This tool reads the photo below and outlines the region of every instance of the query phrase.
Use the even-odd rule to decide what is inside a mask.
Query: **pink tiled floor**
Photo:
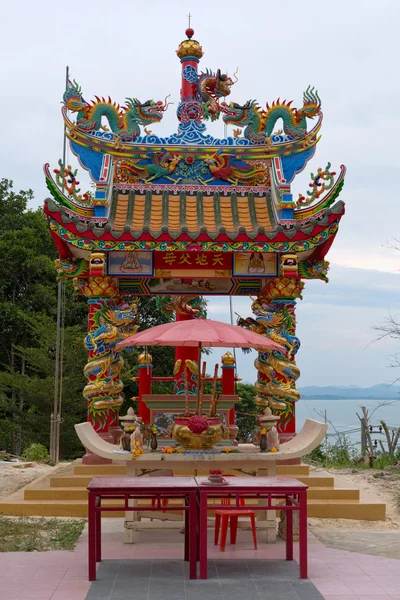
[[[74,552],[18,553],[0,553],[0,600],[84,600],[90,585],[87,579],[87,538],[85,532],[80,539]],[[309,577],[326,600],[400,600],[400,561],[328,548],[323,545],[310,534],[309,541]],[[181,558],[183,550],[183,536],[178,533],[156,532],[139,533],[138,544],[126,545],[122,543],[123,520],[118,519],[105,519],[103,527],[103,558],[169,558]],[[284,543],[280,540],[274,545],[259,544],[259,550],[253,550],[250,532],[239,531],[237,546],[228,546],[224,554],[210,543],[209,550],[209,558],[284,558],[285,548]]]

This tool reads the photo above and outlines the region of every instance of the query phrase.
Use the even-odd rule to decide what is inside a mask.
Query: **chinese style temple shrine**
[[[337,200],[344,183],[345,167],[332,173],[330,163],[312,173],[309,189],[295,198],[291,190],[295,178],[314,156],[322,125],[321,102],[317,90],[308,86],[299,109],[280,99],[268,104],[250,100],[241,105],[232,100],[241,81],[217,70],[199,68],[203,50],[189,27],[176,53],[181,64],[181,87],[177,113],[177,131],[166,137],[157,136],[157,125],[166,110],[172,110],[171,102],[126,98],[124,105],[100,98],[87,102],[77,81],[69,81],[63,100],[62,114],[71,149],[93,181],[93,192],[81,193],[76,171],[60,160],[56,170],[45,164],[46,183],[52,197],[44,203],[50,230],[59,253],[58,278],[73,278],[76,291],[89,299],[89,331],[85,343],[90,357],[84,372],[89,381],[83,392],[88,404],[88,417],[98,432],[108,438],[118,425],[122,386],[119,376],[123,361],[115,347],[120,340],[136,331],[140,323],[135,297],[146,295],[171,296],[167,309],[175,311],[177,320],[203,316],[202,296],[250,296],[254,317],[239,317],[238,324],[252,329],[285,346],[287,355],[276,352],[260,353],[254,363],[258,406],[269,407],[280,416],[281,434],[289,436],[295,432],[294,406],[300,395],[295,386],[300,373],[294,362],[300,343],[295,334],[295,306],[303,291],[305,278],[327,280],[328,262],[324,259],[336,235],[345,204]],[[164,398],[151,395],[151,356],[146,351],[139,359],[139,414],[144,421],[166,423],[182,408],[182,365],[197,358],[197,349],[180,348],[176,349],[175,394]],[[229,353],[223,358],[221,409],[230,425],[234,423],[235,384],[233,358]],[[207,133],[206,122],[219,119],[226,125],[226,137],[218,139]],[[196,387],[196,369],[192,369],[192,393]]]

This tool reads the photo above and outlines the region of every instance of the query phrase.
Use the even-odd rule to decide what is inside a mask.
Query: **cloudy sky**
[[[181,0],[123,1],[88,0],[63,3],[24,0],[2,6],[0,43],[2,92],[0,96],[3,136],[1,147],[1,176],[13,179],[16,188],[35,190],[35,206],[40,206],[47,195],[42,172],[43,162],[55,165],[62,152],[62,126],[60,107],[67,63],[87,98],[104,95],[122,103],[126,97],[163,99],[168,93],[177,104],[180,85],[180,67],[175,51],[187,26],[187,12],[192,12],[192,24],[205,52],[200,66],[234,72],[239,65],[239,81],[230,97],[238,103],[254,97],[263,105],[279,97],[294,100],[295,107],[301,104],[303,90],[311,83],[319,89],[324,113],[323,136],[313,160],[293,184],[294,194],[305,191],[310,173],[330,160],[335,171],[343,163],[349,168],[342,196],[347,208],[338,236],[328,257],[331,262],[330,283],[307,281],[303,301],[298,306],[298,332],[303,344],[297,359],[302,372],[300,385],[354,384],[364,386],[393,381],[400,374],[389,368],[390,355],[398,349],[396,341],[373,342],[377,334],[371,328],[399,310],[400,252],[389,247],[395,238],[400,239],[399,173],[400,87],[398,78],[400,3],[396,0],[347,0],[268,3],[264,0],[193,3]],[[226,319],[228,299],[211,299],[208,312],[213,318]],[[153,132],[162,135],[176,130],[175,110],[171,109]],[[240,375],[246,380],[253,381],[252,357],[239,356]],[[234,299],[234,310],[245,316],[250,314],[248,298]],[[223,123],[216,123],[211,132],[222,135]]]

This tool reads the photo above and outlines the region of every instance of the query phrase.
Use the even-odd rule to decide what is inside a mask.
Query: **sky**
[[[175,52],[187,26],[187,13],[192,13],[192,25],[205,53],[200,66],[232,73],[239,67],[239,79],[230,96],[236,103],[256,98],[262,106],[278,98],[294,99],[293,106],[301,106],[302,93],[310,83],[318,89],[325,118],[316,154],[291,187],[295,197],[307,189],[310,172],[330,161],[335,172],[344,163],[349,171],[341,197],[346,203],[346,214],[328,258],[331,263],[330,282],[306,281],[304,298],[297,306],[298,334],[302,344],[297,361],[302,373],[299,385],[351,385],[368,386],[378,383],[390,383],[400,376],[400,370],[390,369],[390,358],[398,349],[398,340],[375,341],[378,335],[374,327],[399,310],[400,251],[393,247],[400,238],[399,176],[400,86],[398,75],[400,3],[396,0],[347,0],[268,3],[264,1],[216,3],[209,0],[197,3],[178,0],[142,2],[135,1],[71,0],[66,4],[44,0],[26,1],[2,5],[0,45],[1,107],[3,138],[0,148],[1,177],[12,179],[17,189],[34,189],[33,208],[40,206],[48,195],[41,166],[49,161],[53,169],[62,153],[63,130],[60,110],[67,64],[89,100],[96,94],[123,103],[125,97],[164,99],[168,93],[175,104],[165,115],[161,124],[152,126],[154,134],[167,135],[177,129],[175,110],[180,90],[180,64]],[[209,317],[229,321],[229,299],[220,297],[209,300]],[[237,353],[239,375],[246,381],[254,381],[256,374],[252,364],[255,356]],[[251,316],[249,298],[233,298],[233,308],[243,316]],[[223,122],[212,124],[211,133],[223,137]],[[210,372],[220,353],[215,352],[209,358]]]

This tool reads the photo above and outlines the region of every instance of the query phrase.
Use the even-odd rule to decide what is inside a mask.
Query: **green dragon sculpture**
[[[130,335],[134,335],[138,328],[138,307],[136,301],[131,304],[111,307],[106,303],[94,313],[91,331],[85,338],[85,346],[89,353],[89,361],[84,369],[84,375],[88,378],[88,382],[83,391],[83,396],[88,400],[88,411],[95,429],[104,429],[113,422],[123,402],[121,394],[123,387],[120,375],[124,362],[119,352],[115,348],[118,343]]]
[[[57,273],[56,272],[57,281],[61,279],[67,278],[72,279],[84,275],[88,274],[89,270],[88,262],[86,260],[78,258],[70,259],[63,259],[59,258],[54,261]]]
[[[328,280],[327,274],[329,270],[329,262],[325,260],[315,261],[308,260],[308,261],[299,262],[298,267],[298,271],[300,276],[305,279],[320,279],[326,282],[330,281]]]
[[[277,306],[261,297],[253,299],[252,310],[256,318],[249,317],[244,319],[238,315],[237,324],[266,337],[283,346],[287,352],[286,356],[277,350],[260,352],[254,363],[259,375],[255,386],[257,393],[255,401],[260,408],[268,407],[283,414],[285,420],[291,417],[292,411],[292,404],[298,400],[300,396],[295,383],[300,375],[299,369],[294,362],[294,358],[300,346],[300,342],[298,338],[290,333],[293,327],[294,318],[290,311],[285,305],[285,301],[281,301]]]
[[[140,125],[147,125],[162,120],[163,112],[168,108],[168,103],[160,101],[156,102],[152,100],[141,103],[137,98],[126,98],[126,106],[122,107],[112,102],[110,98],[107,100],[96,97],[96,102],[89,103],[84,100],[82,94],[81,89],[77,82],[69,82],[63,97],[65,107],[72,112],[77,112],[76,127],[86,132],[97,131],[104,128],[102,125],[102,117],[106,118],[113,133],[121,137],[123,141],[131,141],[137,138],[140,134]]]
[[[303,105],[301,109],[291,108],[291,102],[282,101],[281,103],[279,99],[270,106],[267,103],[265,111],[260,107],[255,100],[251,100],[242,105],[234,103],[222,103],[221,107],[224,114],[223,120],[226,124],[230,124],[240,127],[245,127],[244,133],[244,137],[255,143],[265,143],[271,135],[278,120],[282,119],[284,133],[293,139],[297,139],[305,137],[307,133],[307,119],[312,118],[320,112],[321,106],[321,102],[317,92],[312,88],[308,87],[303,96]]]
[[[127,160],[121,159],[116,162],[114,180],[123,183],[136,183],[140,181],[148,183],[155,179],[163,177],[175,183],[179,183],[181,178],[174,178],[170,176],[175,170],[181,159],[180,155],[175,155],[168,152],[155,152],[151,154],[152,163],[146,164],[139,164],[137,160]]]

